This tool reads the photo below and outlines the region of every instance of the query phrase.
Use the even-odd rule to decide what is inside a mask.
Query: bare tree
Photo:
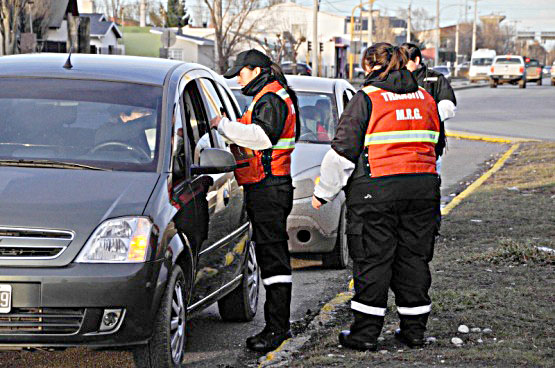
[[[257,22],[246,23],[248,15],[251,11],[257,8],[259,4],[259,0],[228,0],[225,2],[222,0],[203,0],[208,9],[210,14],[211,24],[215,32],[215,58],[216,70],[222,74],[228,69],[228,60],[235,52],[236,47],[247,35],[251,34]]]
[[[21,15],[28,0],[0,0],[0,33],[2,37],[3,44],[2,50],[5,55],[10,55],[17,52],[17,36],[18,38]]]

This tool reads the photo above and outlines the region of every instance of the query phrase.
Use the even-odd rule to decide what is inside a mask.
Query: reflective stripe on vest
[[[365,141],[364,145],[366,146],[378,144],[393,143],[416,142],[424,142],[437,143],[439,138],[439,132],[432,131],[428,130],[407,130],[403,131],[397,131],[374,133],[365,135]]]
[[[291,158],[291,154],[295,146],[295,132],[296,124],[295,109],[292,100],[287,92],[277,81],[273,81],[264,87],[258,94],[254,96],[253,100],[239,121],[240,123],[248,125],[253,123],[252,117],[256,103],[267,93],[274,93],[278,96],[286,103],[288,112],[284,127],[278,141],[268,150],[252,150],[242,147],[232,145],[232,150],[237,162],[237,167],[235,171],[235,176],[239,185],[256,183],[262,180],[268,175],[284,176],[290,174]],[[270,156],[268,161],[268,152]]]
[[[436,157],[434,148],[439,139],[440,126],[436,103],[431,96],[421,88],[417,91],[404,94],[399,94],[371,86],[362,88],[372,102],[372,110],[367,129],[365,133],[364,146],[367,154],[369,173],[372,177],[378,177],[394,175],[427,173],[436,174]]]

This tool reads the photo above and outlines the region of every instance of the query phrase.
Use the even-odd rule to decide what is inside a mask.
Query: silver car
[[[354,87],[343,79],[331,79],[303,76],[287,76],[288,83],[297,94],[301,121],[301,133],[292,155],[292,167],[291,172],[295,189],[293,208],[288,220],[289,248],[292,254],[321,254],[324,267],[332,268],[345,268],[349,258],[345,232],[346,216],[344,192],[341,192],[332,202],[325,205],[319,211],[312,209],[311,200],[315,184],[319,179],[322,159],[330,147],[340,116],[346,105],[355,93]],[[242,110],[247,110],[252,98],[241,94],[240,87],[233,79],[228,82]]]

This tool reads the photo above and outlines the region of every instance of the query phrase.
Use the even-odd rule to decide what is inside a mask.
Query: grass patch
[[[554,248],[555,230],[555,143],[526,143],[508,160],[503,168],[495,174],[480,188],[443,219],[441,235],[436,245],[435,255],[431,267],[433,282],[430,292],[433,303],[427,335],[436,338],[435,342],[420,350],[410,350],[396,342],[392,333],[398,325],[391,298],[380,345],[381,353],[359,353],[338,347],[337,335],[340,330],[349,328],[352,316],[348,307],[338,309],[338,321],[335,326],[319,333],[304,351],[296,355],[291,367],[365,367],[369,366],[392,367],[402,366],[505,367],[555,367],[553,354],[554,336],[554,254],[542,251],[538,247]],[[479,329],[465,335],[457,332],[460,324]],[[456,347],[451,342],[452,337],[460,337],[464,342],[462,347]]]

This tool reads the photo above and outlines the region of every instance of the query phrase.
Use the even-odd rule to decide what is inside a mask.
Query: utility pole
[[[312,34],[313,32],[312,39],[313,50],[312,59],[312,67],[313,75],[318,76],[319,65],[318,60],[319,47],[318,38],[318,14],[319,0],[313,0],[313,27]]]
[[[476,43],[477,19],[477,0],[474,0],[474,14],[473,31],[472,44],[472,48],[471,52],[474,52],[476,49]]]
[[[440,14],[440,0],[436,0],[436,22],[435,43],[435,51],[434,64],[436,67],[439,63],[439,57],[440,37],[440,24],[439,20]]]
[[[407,31],[406,42],[409,43],[411,42],[411,9],[412,1],[413,0],[409,1],[408,13],[407,26]]]
[[[468,23],[468,0],[465,0],[465,12],[464,19],[465,23]]]
[[[140,23],[140,27],[146,27],[146,16],[147,0],[140,0],[139,7],[139,13]]]
[[[369,0],[369,5],[368,24],[368,42],[367,47],[370,47],[373,43],[373,15],[372,17],[373,4],[375,0]],[[361,64],[362,66],[362,61]]]

